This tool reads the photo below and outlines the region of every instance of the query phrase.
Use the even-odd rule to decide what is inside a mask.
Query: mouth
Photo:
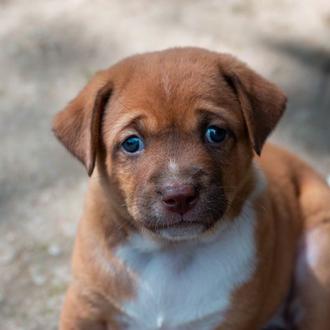
[[[197,237],[203,232],[206,230],[204,225],[200,223],[181,223],[183,224],[178,224],[165,227],[158,229],[158,234],[163,237],[170,240],[185,240],[192,239]]]
[[[205,194],[201,194],[197,203],[190,209],[183,213],[181,212],[175,212],[166,208],[163,204],[160,204],[158,200],[154,201],[149,199],[148,202],[138,206],[135,213],[136,217],[133,217],[145,230],[151,234],[171,240],[185,240],[193,238],[198,238],[205,234],[209,233],[212,229],[223,217],[227,208],[227,203],[225,197],[222,192],[217,189],[213,188],[212,193]]]
[[[160,224],[156,226],[147,226],[148,229],[166,239],[171,240],[185,240],[192,239],[197,237],[211,227],[213,225],[202,222],[196,222],[186,221],[182,219],[180,221],[175,223],[165,224]]]

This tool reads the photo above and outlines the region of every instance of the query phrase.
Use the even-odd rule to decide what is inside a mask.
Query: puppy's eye
[[[124,151],[132,154],[140,152],[144,149],[144,143],[142,139],[136,135],[132,135],[127,138],[122,142],[121,146]]]
[[[228,134],[228,131],[225,129],[215,126],[208,126],[205,132],[205,139],[207,143],[214,144],[218,144],[224,141],[226,138]]]

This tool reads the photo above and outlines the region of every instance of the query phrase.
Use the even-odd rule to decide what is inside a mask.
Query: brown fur
[[[243,203],[253,187],[255,179],[251,170],[253,151],[259,155],[267,137],[276,125],[284,110],[286,98],[279,89],[232,56],[194,48],[178,48],[131,57],[96,75],[80,94],[61,112],[55,117],[53,128],[58,138],[85,166],[92,177],[83,218],[79,227],[73,258],[74,279],[68,292],[61,320],[61,330],[96,329],[119,329],[115,316],[121,313],[121,302],[134,296],[134,279],[113,253],[113,249],[135,232],[141,231],[158,239],[158,227],[175,223],[179,216],[165,212],[161,207],[157,191],[174,178],[166,166],[173,159],[179,168],[179,181],[199,187],[199,202],[184,218],[187,223],[203,220],[204,235],[211,234],[223,215],[233,220],[239,214]],[[267,178],[268,188],[254,205],[258,218],[256,234],[259,265],[252,280],[236,290],[224,324],[218,330],[249,330],[258,329],[267,322],[286,299],[293,280],[291,301],[298,300],[304,310],[303,317],[294,321],[299,330],[327,330],[330,325],[326,311],[330,306],[330,267],[329,189],[316,173],[296,157],[267,144],[259,162]],[[206,146],[201,134],[206,124],[218,125],[231,131],[219,148]],[[146,147],[142,155],[131,157],[121,151],[120,143],[131,134],[140,134],[145,139]],[[306,256],[312,245],[320,254],[313,267],[306,261]],[[317,242],[306,239],[313,230],[317,238]]]

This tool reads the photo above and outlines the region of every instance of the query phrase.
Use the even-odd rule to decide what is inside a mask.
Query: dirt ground
[[[272,139],[299,153],[325,175],[330,176],[330,2],[326,0],[244,0],[171,1],[161,0],[102,0],[68,0],[64,1],[46,0],[0,0],[0,215],[0,329],[5,330],[56,330],[60,308],[67,283],[70,277],[70,254],[88,177],[81,165],[67,154],[51,134],[50,125],[52,116],[72,98],[95,70],[106,67],[117,60],[133,53],[175,46],[193,45],[236,54],[261,73],[279,84],[289,96],[288,110]]]

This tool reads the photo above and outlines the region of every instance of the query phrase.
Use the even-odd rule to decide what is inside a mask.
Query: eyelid
[[[125,139],[131,136],[135,135],[140,137],[141,135],[140,133],[135,130],[129,130],[125,131],[125,133],[121,134],[124,139]]]
[[[227,110],[219,106],[210,106],[206,105],[202,108],[197,108],[196,111],[201,119],[199,120],[204,124],[200,124],[202,128],[206,129],[206,126],[214,125],[227,130],[236,138],[236,134],[234,133],[236,130],[236,125],[235,124],[231,125],[227,124],[235,120],[233,114],[229,114],[228,111],[224,112],[226,113],[221,113],[221,110]]]
[[[226,122],[218,119],[219,118],[210,118],[204,117],[199,126],[199,129],[205,132],[207,128],[211,126],[215,126],[226,130],[231,131]]]
[[[219,127],[226,126],[226,120],[220,115],[215,113],[208,110],[203,109],[199,109],[199,113],[200,121],[201,123],[208,126],[212,125],[219,126]]]
[[[116,139],[118,143],[122,143],[123,142],[128,138],[131,136],[137,136],[141,138],[142,139],[144,139],[143,135],[138,132],[137,130],[133,129],[126,129],[128,130],[124,130],[118,134]]]

